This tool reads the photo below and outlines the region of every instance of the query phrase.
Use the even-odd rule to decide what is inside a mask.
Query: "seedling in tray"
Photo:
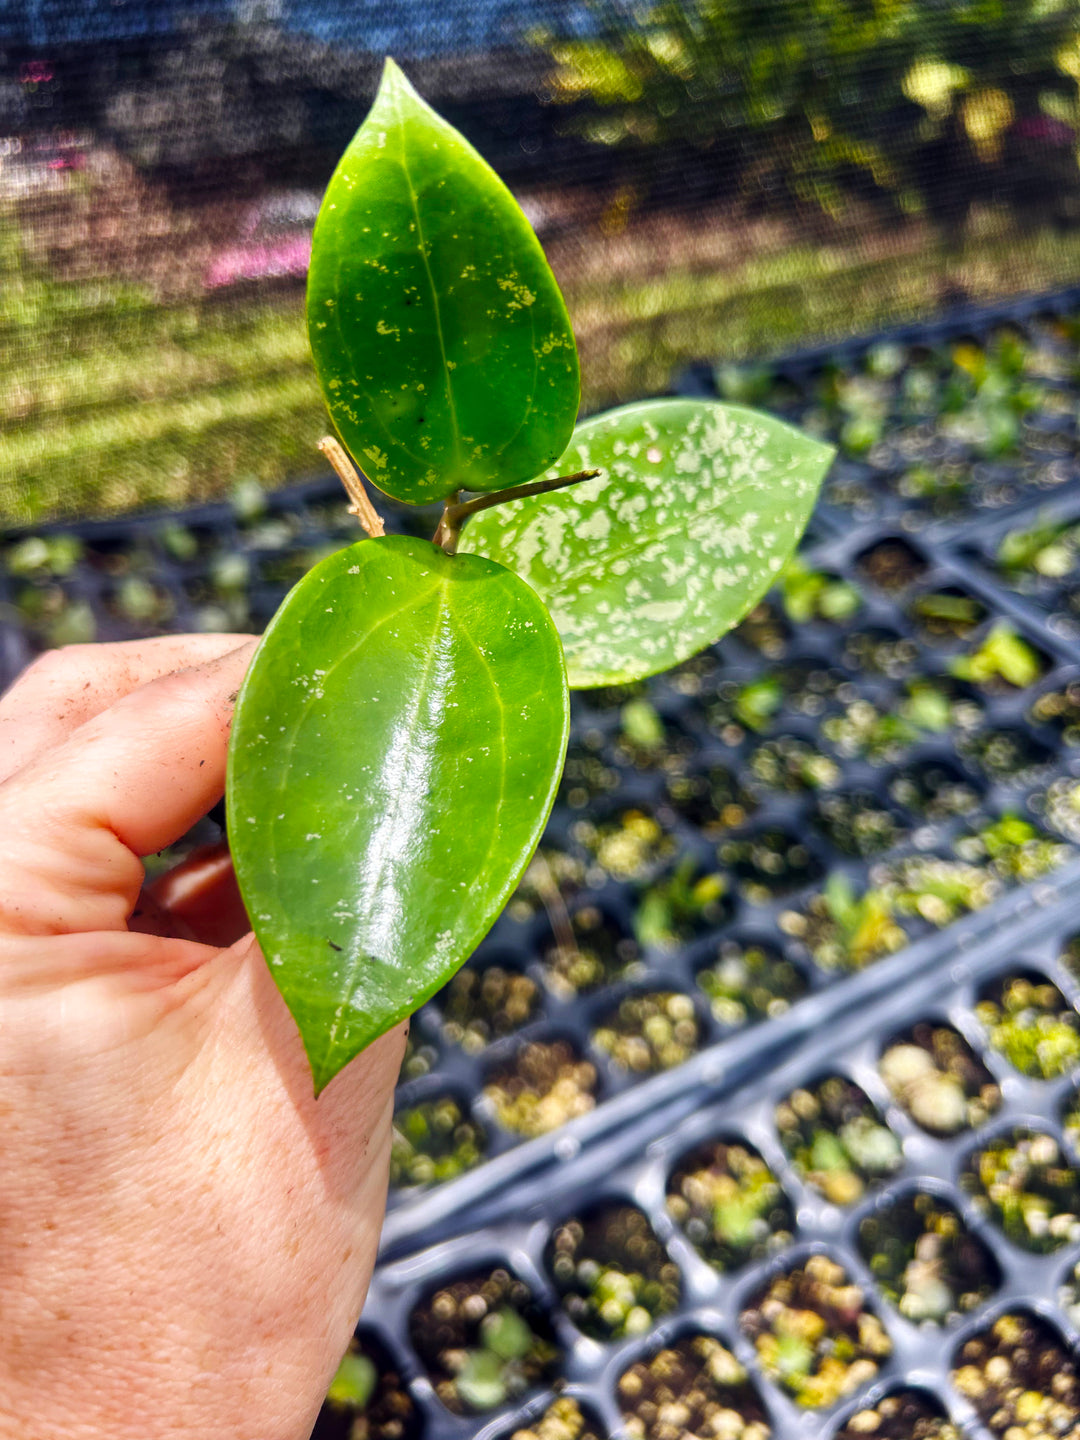
[[[568,1315],[582,1332],[601,1341],[646,1333],[660,1317],[677,1307],[680,1296],[679,1268],[668,1258],[643,1211],[630,1205],[609,1205],[584,1216],[570,1218],[556,1229],[549,1245],[547,1263]]]
[[[505,905],[539,841],[557,790],[569,733],[568,689],[625,685],[681,662],[721,636],[754,608],[788,560],[805,526],[832,452],[776,419],[714,401],[653,401],[592,418],[575,428],[580,389],[576,347],[564,303],[535,236],[507,189],[464,139],[423,102],[389,60],[373,107],[333,174],[315,228],[306,302],[317,379],[341,439],[322,442],[369,537],[322,560],[296,585],[268,628],[239,695],[232,731],[227,796],[228,828],[241,892],[272,974],[299,1027],[319,1092],[357,1052],[428,999],[468,957]],[[356,466],[396,502],[443,508],[432,542],[385,533]]]
[[[780,1184],[759,1154],[745,1143],[718,1140],[697,1147],[678,1162],[668,1182],[667,1209],[699,1253],[718,1270],[729,1271],[790,1244],[794,1222],[792,1206]]]
[[[893,1351],[891,1341],[877,1316],[866,1307],[861,1289],[851,1282],[843,1268],[824,1254],[815,1254],[801,1264],[777,1274],[739,1317],[742,1326],[755,1344],[763,1371],[792,1395],[800,1406],[816,1409],[826,1407],[866,1385]]]
[[[762,1403],[743,1366],[719,1338],[703,1333],[690,1333],[636,1362],[621,1375],[616,1388],[625,1431],[630,1440],[672,1440],[681,1435],[715,1435],[736,1440],[767,1440],[771,1432]]]
[[[422,1432],[422,1422],[410,1394],[380,1345],[364,1336],[353,1340],[338,1369],[312,1435],[312,1440],[417,1440]]]
[[[525,1284],[503,1268],[496,1268],[449,1282],[414,1308],[409,1323],[411,1342],[429,1371],[438,1399],[455,1414],[479,1414],[496,1409],[558,1374],[561,1357],[548,1320]]]

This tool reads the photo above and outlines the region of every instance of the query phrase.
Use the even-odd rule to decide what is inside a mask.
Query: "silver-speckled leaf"
[[[747,614],[773,582],[803,533],[834,450],[773,417],[738,406],[709,401],[659,400],[624,407],[579,424],[567,451],[550,475],[596,468],[602,472],[597,479],[569,489],[502,505],[478,514],[467,525],[459,547],[514,569],[541,595],[562,637],[571,688],[631,681],[664,670],[718,639]]]

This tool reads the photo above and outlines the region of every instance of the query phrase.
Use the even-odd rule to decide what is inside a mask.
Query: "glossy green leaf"
[[[354,459],[380,489],[402,500],[427,504],[460,489],[491,492],[534,477],[563,452],[576,420],[580,387],[577,353],[564,301],[533,231],[504,183],[458,132],[423,102],[393,62],[388,60],[373,108],[347,149],[329,185],[315,227],[307,297],[309,335],[317,373],[332,417]]]
[[[464,529],[460,549],[498,561],[522,576],[544,600],[562,637],[572,689],[635,680],[670,667],[713,642],[744,617],[775,580],[805,528],[834,451],[769,415],[713,401],[658,400],[624,407],[583,422],[551,475],[597,468],[601,476],[580,486],[498,506],[474,516]]]
[[[503,567],[473,556],[449,557],[429,543],[403,536],[362,541],[323,560],[294,588],[265,633],[238,698],[231,738],[227,795],[229,835],[241,893],[273,976],[300,1029],[318,1090],[356,1053],[427,999],[470,954],[502,908],[535,848],[553,802],[568,734],[568,698],[559,638],[536,594]]]

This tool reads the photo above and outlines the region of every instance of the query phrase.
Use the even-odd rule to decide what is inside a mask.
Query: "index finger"
[[[75,645],[45,652],[24,671],[0,700],[0,782],[68,738],[76,729],[143,685],[174,671],[215,660],[252,638],[249,634],[177,634],[128,642]]]

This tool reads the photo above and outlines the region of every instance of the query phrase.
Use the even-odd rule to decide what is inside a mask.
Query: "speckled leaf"
[[[348,449],[376,486],[401,500],[427,504],[461,488],[489,492],[533,478],[563,452],[576,420],[580,387],[577,353],[566,307],[540,245],[511,193],[461,135],[422,101],[393,62],[388,60],[373,108],[346,151],[329,185],[315,227],[307,297],[309,336],[317,372],[331,415]]]
[[[553,802],[568,732],[568,698],[559,638],[537,596],[511,572],[475,556],[450,557],[424,540],[390,537],[364,541],[327,557],[295,587],[265,633],[238,698],[230,745],[227,802],[229,835],[241,892],[271,972],[300,1029],[318,1092],[349,1059],[429,997],[469,955],[501,910],[533,852]]]
[[[599,478],[573,488],[492,508],[469,520],[459,548],[503,563],[527,580],[545,602],[562,637],[571,688],[630,681],[667,669],[713,642],[744,617],[772,583],[801,536],[834,451],[774,418],[742,407],[707,401],[658,400],[625,407],[583,422],[552,475],[596,467]]]

